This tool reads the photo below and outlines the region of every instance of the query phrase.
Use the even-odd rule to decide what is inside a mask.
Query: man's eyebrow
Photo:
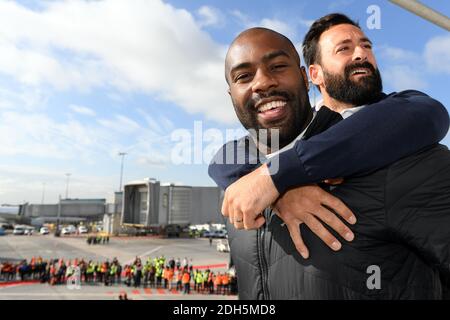
[[[367,42],[371,44],[372,44],[372,42],[369,38],[365,37],[364,37],[360,39],[360,42]]]
[[[248,68],[250,68],[252,64],[249,62],[242,62],[244,63],[240,63],[232,67],[231,68],[229,74],[231,75],[238,70]]]
[[[341,41],[335,45],[338,46],[344,44],[350,43],[353,41],[350,39],[346,39],[342,41]]]
[[[283,50],[279,50],[271,52],[270,52],[264,55],[263,54],[262,60],[264,61],[268,61],[280,56],[290,57],[288,53],[287,53]],[[248,62],[241,62],[243,63],[239,63],[236,65],[231,67],[229,73],[231,75],[237,71],[241,69],[244,69],[252,67],[252,63]]]
[[[289,58],[290,57],[288,53],[286,51],[282,50],[278,50],[276,51],[270,52],[264,55],[263,58],[264,61],[272,60],[273,59],[280,56],[284,56]]]
[[[338,46],[344,44],[350,43],[353,41],[350,39],[346,39],[342,41],[335,45]],[[371,44],[372,44],[371,40],[369,38],[365,37],[359,39],[360,42],[367,42]]]

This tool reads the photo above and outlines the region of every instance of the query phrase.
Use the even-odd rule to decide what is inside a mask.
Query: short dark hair
[[[357,27],[361,29],[358,23],[352,20],[344,14],[337,13],[333,13],[322,17],[316,20],[311,26],[309,30],[305,36],[303,42],[303,54],[306,66],[307,67],[312,64],[316,63],[320,63],[320,48],[318,45],[319,40],[321,35],[330,28],[337,25],[342,24],[350,24]]]
[[[235,38],[230,45],[227,52],[225,60],[225,78],[228,84],[230,84],[227,73],[227,61],[230,50],[237,41],[244,36],[254,33],[260,33],[264,32],[269,33],[276,35],[285,41],[292,50],[294,54],[294,58],[296,61],[299,68],[301,64],[301,63],[299,54],[295,46],[291,40],[289,38],[282,34],[274,30],[263,27],[254,27],[247,29],[242,32],[237,36]]]

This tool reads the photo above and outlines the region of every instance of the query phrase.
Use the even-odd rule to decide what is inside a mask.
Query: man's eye
[[[279,70],[284,68],[288,65],[284,64],[276,64],[278,65],[274,65],[272,68],[276,70]]]
[[[368,49],[372,49],[372,45],[368,44],[364,45],[364,47]]]
[[[235,81],[243,81],[249,78],[250,76],[250,74],[248,73],[242,73],[244,74],[240,74],[235,77]]]
[[[338,49],[337,52],[341,52],[346,50],[349,48],[347,47],[342,47]]]

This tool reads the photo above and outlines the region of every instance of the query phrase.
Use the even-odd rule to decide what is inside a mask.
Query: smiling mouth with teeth
[[[365,69],[356,69],[352,71],[350,75],[352,76],[354,75],[365,74],[369,74],[369,70]]]
[[[258,108],[258,113],[262,113],[267,111],[270,110],[285,106],[286,105],[286,101],[273,101],[264,104]]]

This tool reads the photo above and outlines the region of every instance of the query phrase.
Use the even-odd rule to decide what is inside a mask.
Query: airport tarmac
[[[42,235],[38,234],[30,236],[20,236],[8,235],[0,237],[0,259],[28,259],[39,256],[45,259],[79,259],[103,261],[107,259],[112,260],[115,256],[122,265],[133,262],[137,255],[143,260],[147,258],[164,255],[167,259],[178,258],[182,260],[186,257],[193,266],[209,267],[215,272],[226,272],[229,261],[229,254],[216,251],[216,239],[210,247],[208,239],[173,238],[141,237],[111,237],[108,244],[87,245],[85,237],[55,237],[51,235]],[[126,292],[129,298],[137,300],[146,299],[236,299],[236,296],[192,294],[185,295],[180,292],[158,289],[150,289],[127,287],[123,284],[106,287],[102,285],[89,285],[81,284],[80,288],[70,288],[65,285],[51,286],[47,284],[33,283],[5,285],[0,283],[0,299],[44,299],[49,300],[74,299],[91,300],[95,299],[102,300],[118,299],[118,294]]]

